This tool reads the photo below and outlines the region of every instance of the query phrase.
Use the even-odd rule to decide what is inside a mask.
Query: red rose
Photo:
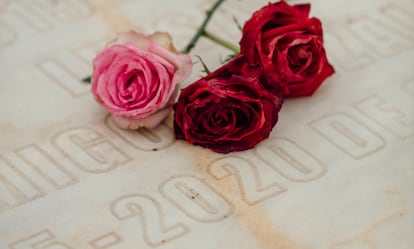
[[[244,24],[242,38],[240,42],[241,53],[246,55],[251,63],[261,65],[264,75],[267,79],[265,87],[272,92],[277,92],[282,91],[285,96],[292,97],[312,95],[327,77],[334,73],[334,69],[328,62],[323,45],[323,39],[321,23],[317,18],[309,18],[310,4],[304,4],[291,6],[283,1],[270,4],[255,12],[251,18]]]
[[[282,97],[273,94],[266,90],[258,80],[258,68],[248,66],[244,56],[238,56],[214,72],[199,80],[182,90],[178,101],[175,107],[175,113],[174,128],[177,139],[183,139],[193,144],[208,148],[216,152],[225,153],[245,150],[251,148],[264,139],[268,137],[278,118],[278,113],[282,104]]]

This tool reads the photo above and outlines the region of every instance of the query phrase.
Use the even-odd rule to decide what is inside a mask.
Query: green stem
[[[211,18],[214,13],[217,9],[224,1],[225,0],[217,0],[213,6],[206,12],[207,14],[203,22],[199,28],[198,29],[196,33],[193,37],[188,44],[181,52],[182,53],[188,54],[194,47],[201,36],[203,36],[203,33],[205,33],[205,29]]]
[[[237,45],[227,41],[207,31],[204,31],[202,35],[207,38],[216,43],[228,49],[233,51],[235,54],[239,54],[240,53],[240,49]]]

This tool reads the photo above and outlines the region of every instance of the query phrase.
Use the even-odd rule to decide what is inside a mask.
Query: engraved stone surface
[[[123,0],[119,1],[97,0],[1,0],[0,5],[0,249],[195,249],[221,249],[226,248],[249,249],[414,249],[414,52],[414,2],[405,0],[312,0],[312,15],[322,19],[327,53],[337,72],[311,97],[286,100],[280,114],[280,119],[271,136],[252,150],[222,155],[174,139],[171,116],[155,130],[124,131],[117,128],[106,111],[95,102],[87,85],[79,80],[91,72],[91,62],[94,56],[116,32],[131,29],[149,33],[159,30],[170,32],[178,48],[183,47],[193,34],[213,0]],[[241,35],[232,17],[242,24],[257,9],[266,4],[267,0],[227,0],[207,28],[236,43]],[[192,53],[192,59],[198,54],[211,69],[216,68],[230,52],[203,38]],[[196,62],[193,72],[182,87],[201,77],[202,65]]]

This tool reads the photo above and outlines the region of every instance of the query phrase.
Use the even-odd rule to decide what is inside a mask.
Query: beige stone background
[[[214,1],[202,0],[89,0],[0,0],[0,249],[320,249],[414,249],[414,0],[312,0],[312,15],[323,20],[327,53],[338,73],[327,80],[313,97],[287,100],[280,114],[280,120],[269,138],[250,151],[225,155],[216,154],[174,139],[171,117],[155,131],[128,132],[117,129],[105,111],[93,100],[88,86],[78,81],[91,72],[91,61],[97,51],[118,31],[133,29],[147,33],[162,30],[170,32],[179,48],[183,47],[203,18],[203,13]],[[232,19],[233,15],[242,23],[267,0],[227,0],[207,28],[237,43],[241,35]],[[191,54],[201,56],[212,69],[230,53],[203,38]],[[201,66],[198,62],[187,84],[199,77]]]

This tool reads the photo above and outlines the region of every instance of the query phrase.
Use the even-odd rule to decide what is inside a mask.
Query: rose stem
[[[206,12],[206,16],[203,22],[199,28],[198,29],[196,33],[192,38],[189,43],[181,52],[182,53],[189,53],[194,47],[201,36],[203,36],[203,33],[205,33],[205,29],[212,16],[220,5],[225,1],[223,0],[217,0],[213,6]]]
[[[204,31],[202,35],[207,38],[216,43],[228,49],[233,51],[235,54],[239,54],[240,53],[240,49],[239,46],[236,45],[221,38],[205,30]]]

